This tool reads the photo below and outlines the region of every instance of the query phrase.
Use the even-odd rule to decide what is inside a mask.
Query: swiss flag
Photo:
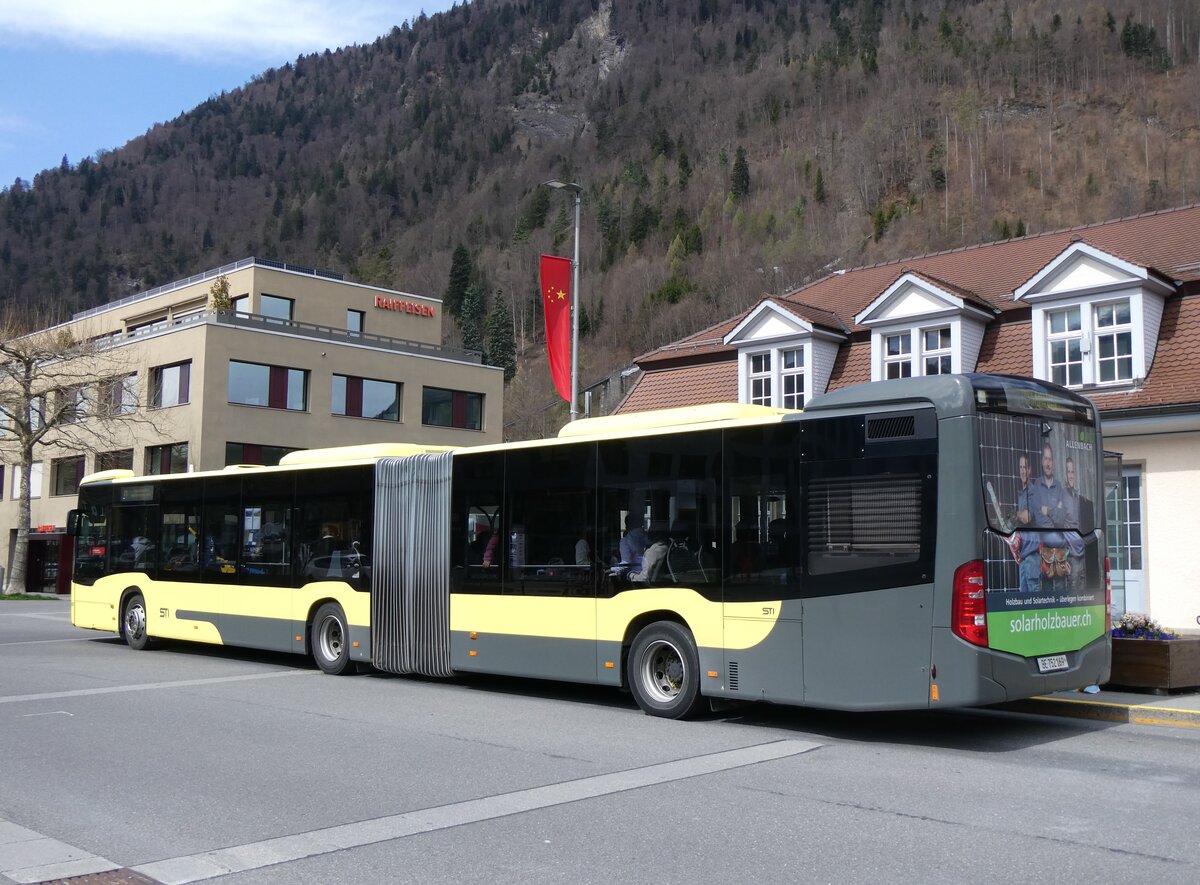
[[[570,352],[571,348],[571,293],[570,288],[572,263],[570,259],[542,254],[540,266],[541,288],[545,313],[546,341],[552,379],[559,394],[564,400],[571,401],[571,389]]]

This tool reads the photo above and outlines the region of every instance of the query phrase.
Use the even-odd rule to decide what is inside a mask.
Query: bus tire
[[[700,666],[695,642],[687,629],[674,622],[661,621],[650,624],[639,632],[632,643],[628,659],[628,678],[631,691],[639,707],[648,715],[674,719],[688,718],[698,713],[705,703],[700,693]]]
[[[310,642],[313,656],[320,669],[326,674],[339,675],[355,671],[350,665],[348,630],[345,616],[341,606],[336,603],[326,603],[318,609],[312,623]]]
[[[143,650],[149,645],[149,638],[147,630],[147,613],[144,598],[140,592],[135,592],[127,598],[122,613],[120,633],[129,647],[135,650]]]

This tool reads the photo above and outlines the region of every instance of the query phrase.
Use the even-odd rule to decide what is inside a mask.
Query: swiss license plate
[[[1069,666],[1066,654],[1040,657],[1037,660],[1038,668],[1040,673],[1045,673],[1068,669]]]

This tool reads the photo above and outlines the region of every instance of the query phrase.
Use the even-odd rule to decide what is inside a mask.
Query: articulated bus
[[[156,639],[180,639],[310,654],[325,673],[346,673],[368,664],[385,671],[440,676],[480,673],[602,684],[628,689],[645,713],[681,719],[711,703],[750,700],[851,710],[905,709],[988,704],[1103,682],[1111,657],[1102,506],[1102,450],[1097,412],[1089,401],[1060,387],[1008,376],[960,375],[871,383],[815,397],[803,412],[730,404],[579,420],[553,439],[449,450],[389,445],[292,452],[280,465],[150,478],[112,470],[84,478],[72,524],[75,540],[71,617],[76,626],[118,632],[136,650]]]

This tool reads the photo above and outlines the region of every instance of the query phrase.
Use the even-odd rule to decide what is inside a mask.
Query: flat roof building
[[[395,441],[452,446],[501,442],[503,422],[503,369],[483,365],[479,354],[441,345],[442,301],[348,281],[338,275],[251,257],[80,313],[60,326],[78,339],[98,340],[118,374],[116,378],[97,378],[83,397],[116,412],[146,419],[118,423],[103,451],[37,450],[31,476],[31,542],[27,585],[31,590],[69,588],[69,576],[57,564],[67,512],[73,507],[79,480],[90,471],[119,468],[152,474],[218,469],[231,464],[274,464],[287,452],[300,449]],[[11,451],[0,437],[0,563],[9,569],[16,532],[20,474]],[[212,287],[221,277],[228,281],[228,306],[213,302]]]

